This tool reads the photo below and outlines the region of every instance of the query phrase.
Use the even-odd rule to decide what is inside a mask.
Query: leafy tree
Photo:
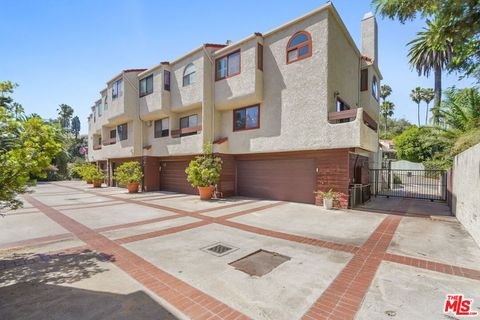
[[[388,125],[387,118],[392,116],[393,115],[393,111],[395,106],[392,102],[388,101],[384,101],[380,107],[380,112],[381,114],[384,118],[384,127],[385,132],[388,132]]]
[[[12,108],[15,103],[8,94],[13,93],[15,86],[10,82],[0,82],[0,120],[0,210],[7,208],[14,209],[19,207],[23,204],[16,196],[28,191],[28,186],[35,182],[31,179],[31,175],[45,176],[45,172],[51,165],[52,160],[61,148],[60,135],[59,131],[54,127],[47,124],[40,118],[35,117],[27,119],[21,114],[16,117]]]
[[[451,38],[446,37],[443,28],[444,27],[438,20],[430,21],[427,20],[427,28],[422,31],[417,33],[418,37],[407,44],[411,46],[408,54],[410,58],[409,64],[417,70],[419,75],[423,75],[429,77],[431,71],[434,70],[434,107],[439,108],[441,103],[442,71],[453,58],[453,42]]]
[[[433,100],[434,96],[434,92],[432,88],[426,88],[422,89],[422,100],[425,101],[426,105],[425,125],[427,125],[428,119],[429,107],[429,103]],[[435,111],[434,113],[432,109],[433,118],[433,122],[436,123],[437,120],[435,118]]]
[[[430,160],[442,154],[448,146],[448,144],[440,139],[438,137],[435,133],[435,129],[430,127],[422,127],[412,126],[404,131],[402,134],[394,138],[395,149],[397,150],[397,158],[414,162],[422,162]]]
[[[71,126],[71,131],[74,135],[76,139],[77,139],[81,129],[81,124],[78,116],[76,116],[72,119]]]
[[[424,1],[410,0],[373,0],[372,3],[382,15],[391,19],[397,19],[402,23],[415,18],[419,15],[423,18],[430,18],[436,20],[441,27],[444,39],[453,39],[454,58],[447,67],[450,70],[455,70],[460,72],[465,76],[473,76],[480,80],[480,12],[478,0],[428,0]]]
[[[0,136],[9,138],[7,143],[4,139],[0,150],[0,210],[7,208],[15,209],[23,205],[16,195],[27,192],[29,186],[35,182],[29,177],[32,175],[45,176],[45,172],[51,165],[51,161],[61,147],[60,143],[56,141],[58,135],[54,128],[43,123],[41,119],[36,118],[23,121],[18,121],[10,114],[6,113],[3,107],[0,108]]]
[[[480,96],[477,88],[468,88],[459,90],[454,87],[446,91],[442,107],[440,111],[440,117],[445,127],[441,131],[440,136],[450,142],[452,146],[450,150],[446,155],[451,157],[459,153],[480,142]]]
[[[388,127],[388,132],[381,132],[380,134],[380,138],[383,139],[391,139],[396,136],[400,135],[401,133],[413,125],[408,120],[401,118],[403,119],[397,119],[387,118],[386,122]],[[382,116],[380,119],[380,125],[384,127],[386,125],[382,122],[385,122],[385,120]]]
[[[414,101],[417,105],[417,112],[418,126],[420,126],[420,104],[422,100],[422,90],[420,87],[416,87],[416,88],[412,90],[410,96],[413,102]]]
[[[60,104],[58,109],[57,110],[59,116],[58,117],[58,121],[59,121],[62,128],[70,128],[70,124],[72,116],[74,112],[73,108],[66,104]]]

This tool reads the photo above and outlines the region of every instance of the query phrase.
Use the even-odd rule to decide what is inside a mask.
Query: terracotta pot
[[[93,187],[96,188],[101,188],[102,182],[102,180],[93,180]]]
[[[88,184],[92,184],[94,182],[91,180],[86,180],[87,185]]]
[[[131,193],[138,193],[139,183],[128,183],[127,186],[128,192]]]
[[[200,200],[209,200],[211,199],[213,194],[214,188],[213,186],[209,186],[207,187],[198,187],[200,198]]]

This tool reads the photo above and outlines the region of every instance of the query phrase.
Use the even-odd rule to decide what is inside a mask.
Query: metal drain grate
[[[224,243],[216,243],[207,247],[200,249],[216,256],[222,256],[232,252],[238,249],[238,248],[232,246]]]

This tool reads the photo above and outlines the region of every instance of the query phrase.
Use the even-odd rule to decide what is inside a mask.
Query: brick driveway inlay
[[[186,315],[193,319],[206,319],[216,316],[222,319],[247,319],[249,318],[219,301],[158,268],[135,254],[91,229],[68,217],[57,210],[44,204],[40,201],[29,195],[25,195],[24,198],[51,219],[56,222],[75,235],[81,240],[88,244],[93,249],[104,254],[111,255],[114,259],[114,263],[135,279],[164,299]]]
[[[480,280],[480,271],[463,267],[386,252],[403,217],[388,214],[361,246],[351,245],[316,239],[244,224],[228,220],[244,215],[279,206],[286,202],[276,202],[242,210],[241,206],[262,201],[258,200],[241,201],[201,210],[189,211],[159,204],[148,203],[148,196],[141,198],[127,198],[116,195],[118,190],[106,190],[96,191],[60,184],[52,184],[60,187],[78,191],[109,199],[110,205],[121,203],[129,203],[171,212],[173,215],[97,228],[90,228],[55,209],[70,210],[63,205],[50,206],[29,195],[23,196],[27,201],[69,232],[52,236],[41,237],[4,244],[3,247],[26,246],[74,237],[86,243],[86,246],[81,246],[24,259],[0,261],[0,269],[13,267],[24,264],[46,261],[58,254],[73,253],[88,249],[92,249],[109,256],[113,256],[113,262],[131,276],[189,317],[196,319],[247,319],[247,317],[218,300],[193,287],[145,260],[121,245],[127,243],[168,235],[212,224],[217,224],[265,236],[354,254],[348,263],[304,315],[302,319],[353,319],[358,311],[382,261],[387,261],[465,278]],[[136,234],[113,240],[99,233],[145,225],[182,217],[195,217],[198,221],[158,230],[154,227],[144,233]],[[240,211],[215,217],[203,215],[210,212],[239,206]],[[401,203],[407,208],[410,202],[406,200]],[[176,198],[172,195],[164,198]]]
[[[396,229],[400,223],[401,217],[395,216],[387,216],[357,252],[350,261],[304,316],[303,319],[307,320],[320,319],[353,319],[359,308],[381,262],[382,258],[388,247]]]

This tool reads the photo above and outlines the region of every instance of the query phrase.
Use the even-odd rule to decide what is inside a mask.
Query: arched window
[[[303,59],[310,57],[312,54],[312,42],[311,37],[309,33],[305,31],[300,31],[302,32],[298,32],[291,37],[288,43],[286,51],[287,60],[287,64]]]
[[[196,72],[195,67],[193,63],[190,63],[185,67],[183,77],[183,86],[187,86],[194,83],[195,81],[195,74]]]
[[[375,75],[373,75],[372,82],[372,94],[375,99],[378,100],[379,96],[378,98],[378,84],[377,79]]]

